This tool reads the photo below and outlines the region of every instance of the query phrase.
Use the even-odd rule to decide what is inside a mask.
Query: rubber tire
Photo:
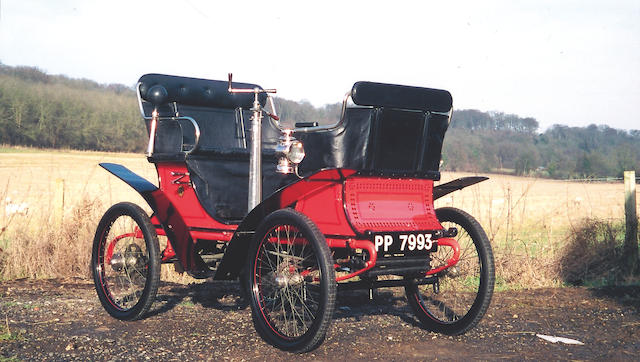
[[[109,208],[100,221],[93,241],[92,260],[91,266],[95,287],[100,301],[105,310],[113,317],[120,320],[133,320],[140,319],[150,308],[156,296],[160,279],[161,262],[160,258],[159,243],[156,230],[145,211],[133,203],[125,202],[116,204]],[[134,220],[142,232],[149,257],[149,266],[144,288],[139,300],[134,306],[128,309],[120,309],[114,306],[111,296],[103,287],[100,262],[100,253],[106,242],[105,238],[107,237],[112,224],[121,216],[129,216]]]
[[[253,323],[259,335],[268,343],[282,350],[297,353],[309,352],[322,344],[332,321],[335,305],[337,286],[332,257],[324,236],[313,222],[306,215],[289,208],[284,208],[276,211],[268,215],[258,227],[249,251],[245,272],[243,273],[245,290],[251,307]],[[314,249],[320,271],[324,277],[321,283],[318,314],[308,331],[297,339],[291,340],[283,338],[274,332],[261,312],[257,295],[254,291],[255,275],[255,261],[263,238],[274,228],[279,225],[294,225],[309,241]]]
[[[449,335],[460,335],[477,325],[484,315],[490,304],[493,292],[495,280],[495,269],[492,249],[489,240],[481,226],[472,216],[461,210],[449,207],[436,209],[437,218],[441,222],[454,222],[469,235],[474,243],[481,266],[479,287],[475,299],[466,315],[454,322],[445,322],[427,312],[428,308],[423,308],[418,286],[413,283],[408,283],[405,287],[405,292],[410,306],[416,316],[428,330]],[[459,229],[459,235],[464,231]]]

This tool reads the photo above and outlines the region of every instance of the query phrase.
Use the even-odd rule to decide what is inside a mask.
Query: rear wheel
[[[92,269],[95,287],[101,303],[107,312],[114,317],[121,320],[134,320],[139,318],[148,311],[156,296],[160,278],[160,258],[158,238],[155,229],[146,213],[137,205],[130,203],[120,203],[111,207],[100,220],[93,243],[92,262]]]
[[[257,331],[267,342],[283,350],[301,353],[314,349],[322,343],[332,319],[335,304],[336,286],[335,273],[329,248],[323,235],[308,217],[292,209],[281,209],[267,216],[256,232],[253,243],[250,250],[244,277],[252,311],[253,321]]]
[[[472,216],[461,210],[453,208],[443,208],[436,210],[437,218],[445,229],[454,227],[459,231],[455,238],[460,247],[460,256],[457,264],[440,272],[433,277],[435,284],[416,285],[416,279],[411,279],[405,288],[408,302],[415,314],[427,329],[450,335],[458,335],[464,333],[478,323],[485,313],[490,303],[494,286],[494,263],[492,251],[488,238],[480,225]],[[431,269],[446,265],[448,260],[453,256],[452,248],[445,246],[439,247],[437,252],[431,254]]]

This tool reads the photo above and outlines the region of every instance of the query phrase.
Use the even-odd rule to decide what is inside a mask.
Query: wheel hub
[[[124,258],[121,253],[114,253],[110,261],[111,266],[114,271],[119,272],[123,270],[125,265],[125,262]]]
[[[457,266],[453,266],[446,269],[445,275],[450,278],[455,278],[459,276],[460,274],[459,268]]]
[[[141,248],[136,244],[129,244],[125,249],[124,253],[114,253],[110,261],[111,266],[114,271],[119,272],[123,271],[123,270],[135,267],[139,264],[143,263],[142,252]]]
[[[305,281],[301,274],[296,272],[292,273],[284,272],[276,275],[275,280],[276,285],[281,288],[285,288],[291,286],[298,286],[300,285]]]

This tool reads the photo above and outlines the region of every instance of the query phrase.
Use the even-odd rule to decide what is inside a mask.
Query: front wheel
[[[435,210],[437,217],[443,227],[447,229],[454,227],[459,231],[455,238],[460,247],[460,256],[457,264],[444,270],[433,276],[430,284],[418,285],[414,279],[409,280],[405,290],[409,305],[426,328],[433,331],[450,335],[458,335],[464,333],[478,323],[485,313],[490,303],[493,292],[495,278],[493,254],[488,238],[480,225],[472,216],[461,210],[454,208],[447,207]],[[435,269],[446,264],[453,254],[453,250],[446,246],[439,247],[438,251],[431,254],[431,268]]]
[[[92,260],[92,269],[95,287],[101,303],[107,312],[112,316],[121,320],[134,320],[139,318],[148,311],[156,296],[160,278],[160,257],[157,233],[146,213],[137,205],[130,203],[120,203],[111,207],[100,220],[93,243]]]
[[[245,272],[245,285],[250,302],[254,324],[258,333],[269,343],[283,350],[300,353],[312,350],[319,346],[324,339],[332,319],[335,304],[336,288],[335,273],[329,248],[323,235],[308,217],[292,209],[280,209],[267,216],[256,232],[250,249]]]

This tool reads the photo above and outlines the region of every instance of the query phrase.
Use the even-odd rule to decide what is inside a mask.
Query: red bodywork
[[[189,179],[189,174],[185,164],[178,162],[156,163],[159,179],[159,189],[152,192],[147,198],[155,212],[152,219],[159,235],[166,235],[170,241],[163,253],[163,261],[167,261],[176,256],[186,271],[199,271],[193,255],[195,243],[200,240],[233,244],[242,238],[235,231],[254,231],[263,217],[280,208],[291,207],[309,217],[325,236],[331,250],[360,250],[366,252],[366,259],[358,270],[338,275],[337,281],[348,279],[366,272],[375,266],[378,256],[374,245],[366,233],[373,232],[431,230],[444,230],[437,219],[433,205],[433,181],[428,179],[375,177],[363,176],[350,169],[333,169],[323,170],[281,189],[266,199],[248,215],[240,225],[221,222],[210,216],[200,203]],[[452,247],[454,255],[446,266],[431,270],[429,276],[457,263],[459,255],[459,247],[454,239],[442,238],[438,240],[438,247]],[[236,264],[246,258],[246,248],[238,246],[235,250],[228,250],[224,258],[231,259],[223,269],[228,277],[238,273],[227,273],[230,264]],[[225,277],[215,275],[218,280]]]

